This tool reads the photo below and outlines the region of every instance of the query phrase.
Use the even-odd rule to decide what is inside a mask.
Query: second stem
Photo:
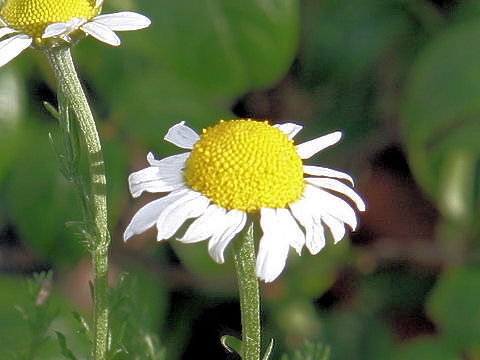
[[[87,202],[89,206],[88,219],[86,219],[88,235],[88,244],[92,259],[94,277],[93,281],[94,321],[93,358],[97,360],[106,360],[108,331],[108,247],[110,238],[108,233],[107,222],[106,184],[105,169],[101,145],[94,119],[75,69],[71,55],[70,48],[58,46],[44,51],[54,71],[59,89],[68,99],[68,104],[74,112],[87,148],[87,157],[90,180],[90,198]]]

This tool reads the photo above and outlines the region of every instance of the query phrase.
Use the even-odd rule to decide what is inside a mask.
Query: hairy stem
[[[255,271],[255,263],[256,261],[255,254],[253,221],[241,236],[233,242],[233,255],[238,280],[242,328],[242,360],[259,360],[260,356],[261,337],[260,330],[260,305],[258,280]]]
[[[55,47],[44,51],[55,73],[58,89],[67,98],[69,107],[73,110],[87,149],[87,158],[90,180],[90,198],[85,200],[90,208],[87,213],[89,218],[85,219],[87,225],[87,242],[92,258],[94,278],[93,283],[94,317],[94,330],[93,359],[98,360],[106,359],[108,330],[108,253],[109,237],[107,225],[106,180],[102,150],[94,119],[74,66],[69,47]]]

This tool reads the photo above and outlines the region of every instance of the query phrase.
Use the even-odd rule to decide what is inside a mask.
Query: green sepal
[[[271,354],[273,349],[274,343],[274,339],[272,338],[265,352],[263,358],[262,356],[262,360],[269,360]]]
[[[225,335],[220,338],[220,341],[222,345],[225,349],[231,353],[236,353],[242,357],[243,359],[242,345],[242,341],[239,339],[235,337],[229,335]]]

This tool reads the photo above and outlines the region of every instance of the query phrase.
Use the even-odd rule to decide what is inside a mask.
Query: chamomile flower
[[[141,29],[150,26],[150,20],[146,17],[137,13],[127,11],[103,15],[99,15],[104,0],[0,0],[0,66],[3,66],[29,47],[44,49],[64,43],[73,44],[85,35],[90,35],[103,42],[115,46],[120,45],[120,40],[114,31],[125,31]]]
[[[300,254],[304,245],[313,254],[317,254],[326,244],[325,228],[329,230],[336,244],[346,233],[345,223],[354,231],[358,223],[354,207],[361,211],[365,211],[365,203],[353,189],[353,180],[348,174],[328,168],[303,164],[303,160],[338,142],[342,132],[335,132],[298,145],[294,145],[293,138],[303,126],[290,123],[271,126],[266,122],[242,119],[221,122],[214,126],[204,129],[201,136],[181,122],[169,129],[165,139],[181,148],[192,150],[159,160],[155,159],[152,153],[147,154],[148,167],[131,174],[128,180],[132,197],[139,197],[144,191],[168,194],[145,205],[135,214],[124,233],[124,241],[156,225],[158,241],[171,238],[188,219],[194,219],[184,235],[177,239],[185,244],[208,240],[208,252],[217,263],[224,263],[224,251],[233,238],[244,228],[249,214],[259,213],[263,235],[259,243],[256,265],[256,275],[267,283],[276,279],[283,270],[291,247]]]

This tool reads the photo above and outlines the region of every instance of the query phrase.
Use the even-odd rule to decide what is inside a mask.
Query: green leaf
[[[73,354],[71,350],[68,348],[65,336],[61,333],[57,331],[55,331],[59,345],[60,346],[62,355],[67,359],[72,360],[76,360],[76,358]]]
[[[478,176],[480,147],[478,136],[480,128],[480,48],[477,44],[480,36],[480,22],[474,21],[451,27],[439,35],[420,55],[412,69],[406,89],[402,112],[402,117],[408,149],[411,167],[419,182],[438,204],[443,215],[449,218],[475,224],[479,213],[480,180]]]
[[[44,101],[43,104],[45,108],[56,120],[60,121],[60,115],[58,111],[53,105],[46,101]]]
[[[480,326],[480,286],[480,270],[475,268],[459,267],[460,268],[451,269],[442,274],[439,280],[432,291],[429,299],[426,305],[427,312],[433,319],[436,323],[446,343],[455,348],[461,350],[473,346],[478,346],[479,342]]]
[[[226,350],[230,352],[234,352],[240,355],[242,354],[242,341],[239,339],[235,337],[227,335],[225,335],[221,337],[220,341],[222,345]]]
[[[262,358],[262,360],[269,360],[273,350],[274,344],[274,339],[271,339],[269,344]],[[321,359],[324,360],[328,360],[326,359]]]

